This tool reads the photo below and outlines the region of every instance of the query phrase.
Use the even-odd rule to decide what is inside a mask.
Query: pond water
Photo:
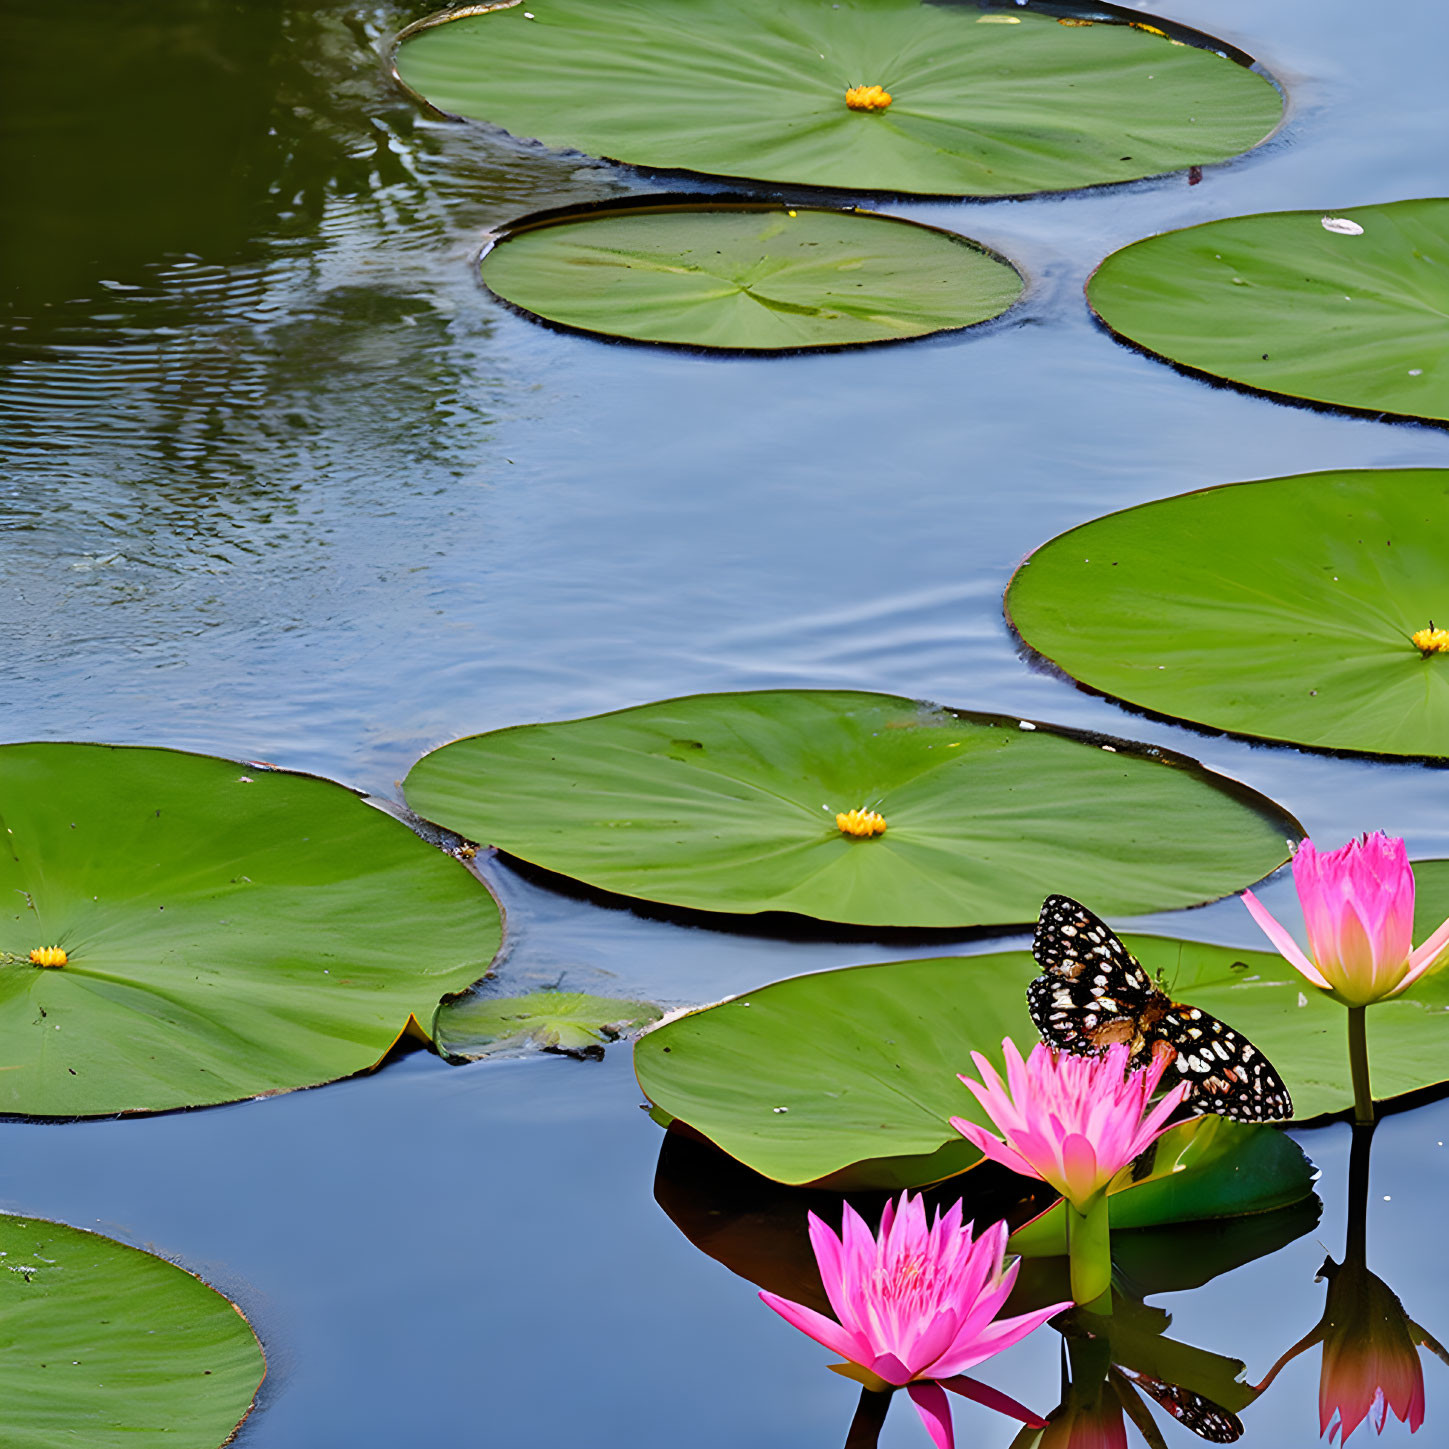
[[[1449,774],[1250,745],[1136,717],[1021,662],[1001,617],[1001,590],[1024,553],[1063,529],[1112,509],[1214,483],[1337,467],[1449,466],[1449,432],[1298,408],[1203,384],[1117,345],[1089,319],[1080,286],[1104,254],[1150,232],[1262,209],[1346,207],[1444,193],[1449,14],[1429,0],[1384,10],[1336,0],[1185,0],[1139,7],[1210,31],[1256,55],[1289,90],[1289,120],[1271,144],[1222,168],[1087,194],[985,204],[883,201],[884,210],[966,232],[1018,261],[1031,282],[1025,305],[1003,324],[903,347],[791,359],[709,359],[555,334],[502,310],[474,282],[471,261],[487,228],[529,210],[658,189],[643,175],[424,117],[387,82],[377,51],[417,10],[313,0],[83,0],[63,7],[1,6],[30,67],[14,77],[3,142],[13,181],[0,376],[8,433],[0,492],[7,738],[160,743],[316,771],[388,798],[420,753],[458,735],[699,691],[809,685],[873,689],[1091,728],[1172,746],[1269,794],[1330,845],[1366,828],[1405,835],[1415,856],[1449,856]],[[240,1443],[260,1449],[582,1439],[599,1444],[830,1445],[843,1439],[854,1390],[823,1370],[824,1354],[759,1306],[752,1287],[691,1246],[653,1200],[661,1133],[641,1110],[624,1048],[597,1065],[541,1058],[453,1068],[422,1054],[326,1090],[153,1119],[54,1126],[0,1123],[0,1199],[6,1208],[93,1227],[176,1258],[236,1296],[266,1341],[272,1372]],[[568,895],[489,859],[482,869],[509,911],[502,981],[512,990],[552,983],[693,1004],[808,969],[947,951],[949,946],[711,929]],[[1255,1378],[1320,1315],[1319,1262],[1342,1248],[1347,1127],[1296,1133],[1323,1173],[1324,1221],[1285,1249],[1189,1294],[1163,1294],[1177,1337],[1246,1359]],[[1440,1102],[1389,1118],[1375,1141],[1369,1260],[1431,1332],[1449,1332],[1449,1273],[1434,1232],[1449,1183],[1449,1108]],[[1315,1443],[1317,1355],[1306,1355],[1245,1416],[1249,1445]],[[991,1380],[1040,1409],[1056,1400],[1056,1343],[1044,1333],[1006,1354]],[[1260,941],[1239,904],[1135,923],[1247,947]],[[1006,1444],[1004,1423],[963,1404],[962,1441]],[[1428,1362],[1429,1440],[1442,1433],[1447,1371]],[[926,1443],[913,1414],[896,1407],[881,1443]],[[1281,880],[1264,900],[1289,910]]]

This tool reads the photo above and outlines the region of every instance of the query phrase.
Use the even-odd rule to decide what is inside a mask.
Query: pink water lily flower
[[[1005,1083],[982,1054],[971,1053],[984,1085],[961,1076],[1003,1136],[958,1117],[951,1124],[986,1156],[1018,1173],[1047,1182],[1079,1209],[1095,1198],[1120,1171],[1168,1129],[1170,1117],[1188,1090],[1188,1083],[1179,1083],[1152,1109],[1148,1105],[1168,1064],[1158,1056],[1146,1067],[1128,1072],[1129,1045],[1117,1042],[1101,1057],[1058,1054],[1039,1043],[1025,1061],[1011,1039],[1002,1042],[1007,1075]]]
[[[1013,1318],[997,1319],[1017,1277],[1018,1263],[1003,1269],[1007,1227],[999,1222],[973,1238],[970,1224],[963,1227],[960,1201],[928,1224],[923,1199],[903,1192],[898,1205],[886,1204],[877,1237],[848,1203],[843,1206],[842,1235],[838,1238],[813,1212],[809,1216],[809,1234],[827,1297],[838,1322],[802,1304],[763,1291],[759,1297],[789,1322],[849,1361],[836,1369],[872,1389],[906,1388],[937,1449],[953,1449],[954,1441],[947,1389],[1039,1427],[1044,1421],[1007,1396],[964,1376],[966,1371],[1020,1340],[1071,1303],[1063,1302]]]
[[[1335,851],[1323,855],[1306,839],[1293,856],[1293,876],[1304,916],[1309,948],[1307,955],[1250,891],[1243,892],[1244,903],[1279,952],[1313,984],[1349,1007],[1360,1007],[1401,993],[1437,964],[1449,948],[1449,919],[1415,950],[1412,942],[1415,884],[1404,841],[1377,832],[1352,841]]]

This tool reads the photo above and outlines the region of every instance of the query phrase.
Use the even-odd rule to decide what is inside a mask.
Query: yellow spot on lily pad
[[[1411,637],[1412,643],[1420,650],[1423,657],[1427,658],[1436,653],[1449,653],[1449,629],[1436,627],[1431,620],[1428,626],[1415,632]]]
[[[892,102],[892,95],[879,85],[874,84],[849,87],[845,93],[846,107],[856,111],[874,112],[888,108]]]
[[[837,813],[835,819],[836,824],[841,833],[854,837],[867,838],[884,833],[888,827],[884,818],[879,812],[858,808],[845,812]]]
[[[49,968],[66,966],[68,959],[67,952],[59,946],[33,948],[29,953],[29,960],[36,965]]]

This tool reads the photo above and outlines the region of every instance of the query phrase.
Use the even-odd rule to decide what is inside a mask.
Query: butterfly
[[[1051,895],[1043,902],[1032,950],[1043,972],[1028,985],[1027,998],[1031,1016],[1045,1042],[1055,1049],[1078,1055],[1097,1055],[1119,1042],[1129,1045],[1129,1067],[1145,1067],[1155,1055],[1167,1056],[1170,1070],[1189,1084],[1188,1098],[1196,1107],[1239,1121],[1256,1122],[1291,1118],[1293,1108],[1287,1087],[1264,1055],[1240,1034],[1195,1006],[1177,1003],[1155,985],[1115,933],[1091,912],[1067,896]]]
[[[1118,1369],[1123,1375],[1196,1435],[1212,1443],[1234,1443],[1243,1436],[1244,1426],[1236,1415],[1193,1391],[1144,1374]]]

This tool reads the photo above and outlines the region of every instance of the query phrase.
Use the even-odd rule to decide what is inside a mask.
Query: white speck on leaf
[[[1335,234],[1355,236],[1363,234],[1365,228],[1348,218],[1325,216],[1321,218],[1321,225],[1325,230]]]

